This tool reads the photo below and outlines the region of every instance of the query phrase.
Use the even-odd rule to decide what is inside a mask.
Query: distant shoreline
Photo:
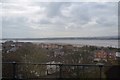
[[[81,46],[90,46],[103,47],[108,47],[119,48],[118,41],[119,40],[43,40],[39,41],[35,40],[37,41],[30,41],[33,43],[38,44],[42,43],[49,44],[54,44],[67,45]]]
[[[0,39],[1,40],[120,40],[120,37],[60,37],[56,38],[6,38]]]
[[[66,38],[68,39],[52,39],[48,40],[50,39],[46,40],[48,39],[43,40],[45,39],[37,40],[39,39],[35,40],[36,39],[32,40],[28,39],[30,40],[25,39],[27,40],[23,39],[25,40],[13,40],[14,39],[9,40],[3,40],[0,42],[11,41],[12,40],[12,41],[19,42],[29,42],[37,44],[44,43],[59,44],[64,44],[62,45],[67,44],[81,46],[85,46],[86,45],[91,46],[104,47],[108,47],[119,48],[118,41],[120,40],[112,39],[70,39]]]
[[[91,44],[78,43],[77,44],[73,43],[68,43],[56,42],[33,42],[31,43],[38,44],[42,44],[40,43],[47,44],[52,44],[65,45],[71,45],[77,47],[89,46],[102,47],[107,47],[118,48],[118,46],[114,46],[108,45],[105,46],[105,45]]]

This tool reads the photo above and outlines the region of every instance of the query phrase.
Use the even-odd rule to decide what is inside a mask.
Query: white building
[[[46,74],[52,74],[58,71],[59,71],[59,65],[47,65],[47,69]],[[60,62],[50,61],[52,62],[48,62],[45,64],[62,64]]]
[[[116,57],[120,57],[120,52],[116,52]]]

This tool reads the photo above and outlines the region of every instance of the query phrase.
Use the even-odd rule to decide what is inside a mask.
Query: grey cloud
[[[3,28],[5,28],[9,27],[13,25],[13,26],[16,25],[16,27],[22,26],[20,27],[27,25],[26,23],[27,19],[24,17],[13,17],[9,18],[7,17],[3,17],[2,20]]]
[[[47,19],[43,19],[41,20],[35,21],[31,21],[32,23],[37,24],[47,24],[45,25],[50,24],[52,23]]]
[[[32,31],[36,32],[37,30],[38,34],[44,34],[44,32],[47,32],[46,36],[50,36],[49,35],[48,33],[52,33],[51,36],[57,36],[57,34],[52,34],[55,32],[62,33],[62,35],[65,34],[69,36],[73,36],[77,35],[82,36],[81,34],[88,35],[89,32],[91,32],[91,36],[92,34],[99,35],[104,35],[101,33],[104,29],[107,30],[112,30],[106,32],[106,35],[108,35],[117,31],[115,28],[117,27],[117,3],[103,3],[105,4],[97,3],[84,3],[78,2],[80,3],[73,2],[75,3],[70,2],[66,3],[60,2],[54,2],[48,3],[48,2],[46,3],[35,3],[28,6],[32,7],[36,6],[34,7],[44,8],[41,13],[38,8],[38,10],[29,15],[30,16],[22,14],[17,17],[17,15],[16,15],[13,17],[7,17],[3,18],[3,29],[4,36],[12,36],[13,34],[17,36],[18,35],[21,37],[27,35],[25,36],[31,35]],[[67,13],[62,13],[63,9],[67,11]],[[92,24],[92,20],[95,20],[96,24]],[[31,28],[31,26],[34,27],[36,27],[36,29]],[[42,35],[38,35],[36,36],[41,37]],[[7,6],[5,7],[8,9],[9,9]],[[113,32],[113,28],[114,30],[114,32]],[[75,34],[73,33],[76,32]],[[33,7],[32,9],[34,9]],[[87,24],[87,28],[86,26]],[[91,31],[89,31],[90,29]],[[33,33],[32,35],[34,35]],[[108,26],[110,27],[107,27]],[[28,34],[25,34],[26,33]],[[23,34],[25,35],[22,35]],[[60,34],[59,35],[60,37]],[[75,35],[72,35],[73,34]]]
[[[41,19],[40,24],[49,24],[51,22],[47,20],[42,20]]]
[[[70,6],[70,3],[60,2],[52,2],[50,3],[46,6],[47,17],[48,16],[49,17],[60,16],[61,14],[61,9],[62,9],[67,6]]]
[[[97,23],[96,28],[99,27],[103,27],[103,28],[108,26],[111,27],[115,27],[117,22],[116,18],[112,17],[113,16],[117,16],[117,5],[114,5],[117,3],[103,3],[105,4],[97,3],[70,3],[70,5],[68,6],[62,6],[65,4],[59,3],[59,6],[58,3],[51,3],[53,4],[49,4],[49,8],[48,5],[46,10],[48,10],[47,14],[49,19],[50,20],[51,20],[50,18],[54,19],[53,18],[54,16],[55,20],[59,16],[60,18],[56,20],[56,22],[52,24],[59,24],[58,25],[62,24],[62,25],[59,29],[63,28],[63,30],[68,26],[68,28],[73,29],[75,29],[80,30],[81,28],[82,27],[90,22],[91,22],[92,19],[97,18],[96,23]],[[70,13],[70,17],[67,17],[61,14],[61,10],[65,8],[66,7],[70,7],[70,10],[68,10]],[[73,23],[77,25],[70,25],[72,26],[67,25],[69,23]],[[44,18],[43,21],[44,23]],[[49,23],[51,24],[53,23]]]
[[[46,11],[47,9],[47,15],[50,17],[52,17],[60,14],[60,9],[62,4],[60,3],[49,3],[51,4],[47,7]]]
[[[89,8],[83,3],[81,3],[77,4],[79,3],[75,3],[73,4],[72,4],[70,8],[72,8],[68,11],[70,11],[70,17],[68,17],[68,21],[69,20],[72,22],[76,22],[82,24],[80,25],[86,24],[91,20],[91,16],[89,16]],[[85,6],[86,6],[86,7],[85,8]]]
[[[117,20],[116,19],[118,18],[114,18],[110,16],[109,17],[109,18],[104,17],[104,18],[101,17],[97,20],[95,21],[100,25],[102,26],[100,27],[113,27],[117,26]],[[113,19],[114,19],[114,20],[113,21]]]
[[[46,7],[46,9],[45,13],[47,13],[47,18],[49,18],[49,20],[51,20],[50,18],[54,19],[53,18],[53,17],[56,18],[58,18],[59,15],[60,19],[60,20],[57,21],[53,24],[57,23],[57,24],[61,23],[62,24],[73,22],[79,25],[83,25],[89,23],[91,20],[92,19],[96,17],[100,18],[104,16],[105,18],[112,14],[113,12],[116,13],[114,9],[114,11],[109,8],[111,8],[111,4],[112,5],[116,10],[116,6],[113,6],[115,4],[113,3],[107,3],[103,4],[99,3],[80,3],[82,2],[78,3],[62,3],[57,2],[53,3],[45,4],[48,5],[44,7]],[[69,10],[70,12],[70,17],[63,16],[61,13],[62,12],[60,11],[66,7],[71,7],[71,10]],[[43,18],[40,23],[46,23],[44,22],[48,23],[52,24],[49,22],[51,21],[45,21]],[[106,20],[106,25],[107,23],[108,22],[109,24],[109,21],[107,21]],[[68,4],[67,5],[67,6],[64,5]],[[62,23],[61,22],[62,19]]]

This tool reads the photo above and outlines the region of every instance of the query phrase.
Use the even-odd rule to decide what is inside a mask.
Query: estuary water
[[[119,45],[117,44],[119,44],[118,40],[83,40],[77,39],[75,40],[18,40],[18,42],[30,42],[39,44],[40,43],[52,43],[65,44],[79,45],[83,46],[84,45],[100,46],[101,47],[110,47],[120,48],[120,47],[118,47]]]

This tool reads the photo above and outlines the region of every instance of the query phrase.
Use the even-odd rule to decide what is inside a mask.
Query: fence
[[[102,79],[106,78],[105,73],[108,69],[110,69],[111,66],[107,66],[102,64],[49,64],[33,63],[26,63],[10,62],[4,62],[2,63],[3,69],[2,67],[3,71],[2,71],[3,73],[2,78],[3,80],[8,79],[17,80],[15,79],[19,80],[24,79],[24,80],[29,79],[34,79],[32,80],[41,79],[69,79],[77,79],[81,80],[81,79],[85,80],[90,79],[98,79],[102,80]],[[114,66],[116,66],[115,64]]]

